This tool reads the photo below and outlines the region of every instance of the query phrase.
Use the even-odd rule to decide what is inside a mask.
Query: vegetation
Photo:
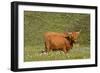
[[[74,59],[83,59],[90,58],[90,15],[88,14],[71,13],[63,13],[47,12],[39,12],[25,11],[24,14],[24,61],[33,61],[50,60],[57,60]],[[80,31],[81,29],[81,31],[78,41],[79,43],[75,45],[74,45],[73,49],[70,50],[66,55],[61,52],[51,52],[47,55],[41,55],[40,51],[44,50],[44,33],[48,31],[59,32],[67,32],[76,31]]]

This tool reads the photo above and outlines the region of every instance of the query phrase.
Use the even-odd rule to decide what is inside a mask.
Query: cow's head
[[[78,32],[69,32],[67,37],[72,41],[75,42],[77,42],[78,37],[80,33],[80,31]]]

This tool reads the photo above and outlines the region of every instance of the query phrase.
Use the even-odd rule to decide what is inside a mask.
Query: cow
[[[66,32],[62,33],[58,32],[46,32],[44,36],[46,38],[53,35],[54,36],[58,36],[67,37],[68,33]]]
[[[56,50],[60,50],[64,52],[65,54],[69,51],[68,50],[72,48],[74,43],[75,43],[78,37],[79,33],[80,32],[68,32],[64,33],[52,32],[46,32],[44,37],[45,37],[44,41],[45,39],[45,51],[46,53],[52,51]]]
[[[65,38],[61,36],[53,36],[53,35],[49,37],[50,39],[46,42],[45,43],[45,51],[48,52],[52,50],[52,51],[59,50],[63,51],[65,54],[71,46],[69,41]]]

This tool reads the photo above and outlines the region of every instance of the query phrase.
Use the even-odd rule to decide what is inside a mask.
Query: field
[[[58,60],[79,59],[85,59],[90,58],[90,15],[88,14],[81,14],[77,13],[79,14],[73,13],[62,13],[46,12],[39,12],[25,11],[24,14],[24,60],[25,62],[36,61]],[[51,51],[48,55],[42,54],[41,55],[41,51],[45,49],[44,42],[44,33],[49,31],[56,32],[67,32],[76,31],[80,31],[81,29],[81,32],[78,39],[78,43],[73,45],[75,46],[66,54],[65,54],[61,51],[55,51],[57,52]]]

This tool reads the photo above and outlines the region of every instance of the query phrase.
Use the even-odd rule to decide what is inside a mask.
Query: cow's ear
[[[77,31],[77,34],[80,34],[82,30],[81,29],[78,33]]]

